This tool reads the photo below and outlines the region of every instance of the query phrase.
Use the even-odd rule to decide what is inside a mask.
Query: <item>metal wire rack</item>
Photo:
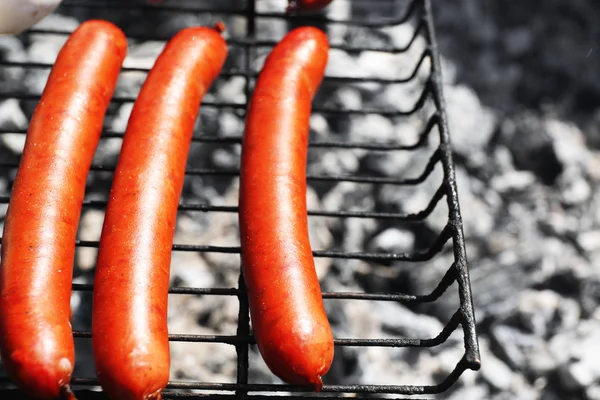
[[[217,9],[210,7],[182,5],[175,0],[156,5],[100,0],[66,0],[58,10],[88,9],[92,18],[101,11],[106,19],[135,9],[136,13],[172,13],[219,18],[238,18],[245,21],[245,36],[227,38],[229,46],[244,55],[242,65],[226,66],[220,78],[241,77],[245,79],[245,97],[249,99],[257,72],[252,63],[261,51],[270,49],[278,40],[257,37],[256,25],[259,19],[285,22],[289,25],[305,24],[354,26],[363,29],[375,29],[410,24],[414,30],[411,38],[403,47],[385,46],[360,46],[333,42],[332,47],[355,55],[365,51],[376,51],[399,55],[409,50],[417,38],[424,38],[426,44],[420,55],[415,58],[413,72],[399,79],[327,76],[323,85],[340,85],[370,83],[396,85],[416,82],[419,71],[428,66],[422,89],[413,106],[406,110],[374,108],[348,109],[316,104],[312,111],[325,115],[342,117],[375,114],[391,118],[400,118],[424,112],[427,102],[433,103],[418,140],[412,144],[360,142],[337,139],[310,140],[310,149],[361,150],[379,152],[409,152],[424,148],[436,131],[440,141],[418,177],[399,179],[393,176],[308,174],[309,182],[334,185],[340,182],[416,187],[426,181],[436,167],[441,166],[443,179],[433,196],[420,212],[412,213],[393,212],[375,209],[371,211],[339,210],[309,210],[309,217],[345,219],[354,218],[385,220],[389,224],[421,222],[431,215],[442,199],[446,199],[448,210],[447,223],[427,250],[409,253],[387,253],[362,251],[314,250],[314,257],[342,260],[360,260],[367,263],[424,262],[432,260],[447,244],[451,244],[453,261],[437,286],[429,294],[417,295],[399,293],[323,292],[324,299],[398,302],[407,305],[434,303],[451,287],[456,287],[460,304],[441,332],[434,338],[389,338],[355,339],[335,338],[336,349],[342,347],[433,348],[442,344],[461,327],[465,352],[452,372],[433,385],[326,384],[322,394],[307,393],[304,388],[280,384],[256,384],[249,381],[249,347],[255,343],[250,330],[249,310],[241,274],[236,288],[171,287],[170,295],[215,296],[231,296],[240,301],[236,335],[170,334],[172,342],[217,343],[236,347],[237,371],[234,383],[208,383],[200,381],[171,381],[163,398],[171,398],[262,399],[285,393],[292,399],[388,396],[394,398],[404,395],[432,395],[447,391],[467,369],[478,370],[480,363],[468,269],[451,147],[442,88],[440,59],[436,44],[430,0],[393,1],[379,0],[371,3],[388,7],[387,17],[336,20],[321,16],[286,16],[281,13],[264,13],[257,11],[257,0],[235,2],[236,6]],[[173,252],[239,254],[239,247],[208,244],[184,244],[174,243]],[[188,168],[185,179],[212,177],[217,180],[236,177],[239,173],[237,169],[207,168]],[[101,392],[88,389],[97,386],[97,380],[89,376],[74,376],[73,381],[79,399],[105,399]],[[214,204],[203,204],[183,201],[180,206],[181,212],[222,213],[237,214],[237,207]],[[0,70],[48,70],[52,63],[10,61],[0,58]],[[239,146],[242,136],[207,136],[200,133],[194,136],[194,143]],[[34,104],[39,100],[39,95],[20,90],[8,91],[0,91],[0,101],[11,99]],[[201,107],[245,113],[246,102],[228,103],[207,99]],[[0,378],[0,397],[4,399],[23,398],[21,393],[12,387],[7,378]],[[128,32],[128,38],[136,41],[153,40],[166,41],[167,36],[150,32]],[[67,36],[71,30],[47,29],[32,29],[24,35],[50,35]],[[0,160],[0,170],[7,176],[18,167],[18,157]],[[84,208],[104,208],[107,201],[85,198]],[[112,104],[117,105],[134,102],[135,96],[115,96]],[[0,129],[0,135],[25,135],[26,129]],[[73,292],[92,292],[92,284],[73,284]],[[115,167],[94,163],[92,173],[113,171]],[[77,248],[96,248],[98,241],[78,240]],[[106,130],[102,139],[121,139],[124,133]],[[74,336],[79,339],[91,339],[90,331],[75,331]],[[148,68],[126,67],[123,72],[147,72]],[[8,205],[10,194],[0,195],[0,205]]]

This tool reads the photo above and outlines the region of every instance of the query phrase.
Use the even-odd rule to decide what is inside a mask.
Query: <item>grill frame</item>
[[[475,371],[481,367],[464,234],[442,83],[440,58],[435,37],[431,0],[411,0],[405,14],[398,18],[379,21],[336,21],[321,17],[290,17],[275,13],[260,13],[256,11],[256,0],[247,0],[245,10],[211,9],[194,8],[187,11],[204,13],[242,16],[246,18],[248,39],[230,39],[227,44],[242,46],[246,54],[244,69],[240,71],[224,71],[220,77],[242,76],[246,79],[245,88],[246,101],[251,97],[251,80],[258,75],[251,71],[251,52],[260,47],[272,47],[276,42],[256,39],[256,18],[268,18],[321,23],[339,23],[371,28],[403,24],[416,15],[418,21],[412,39],[402,48],[383,50],[393,54],[407,51],[419,35],[423,36],[427,44],[412,73],[404,78],[392,80],[375,78],[327,77],[326,80],[344,82],[374,82],[386,84],[411,83],[427,58],[431,66],[429,77],[413,108],[405,111],[349,110],[314,108],[313,112],[351,114],[376,114],[393,117],[412,115],[421,109],[428,98],[434,101],[435,112],[429,119],[417,142],[411,145],[364,143],[353,143],[338,141],[311,141],[309,147],[317,148],[360,149],[382,151],[411,151],[422,147],[427,141],[434,127],[438,127],[440,144],[431,157],[422,173],[418,177],[405,180],[377,177],[331,176],[307,175],[309,181],[356,182],[405,186],[422,184],[430,175],[437,164],[441,164],[443,171],[443,181],[430,202],[421,212],[410,214],[375,212],[354,212],[309,210],[309,215],[342,218],[363,218],[392,219],[405,222],[423,221],[430,214],[445,195],[449,212],[447,224],[431,248],[421,253],[380,253],[324,251],[313,251],[314,256],[371,261],[428,261],[438,254],[448,241],[452,241],[454,261],[437,287],[427,295],[410,295],[399,293],[349,293],[323,292],[324,299],[396,301],[403,304],[436,302],[456,281],[458,288],[460,306],[438,337],[423,339],[336,339],[335,346],[432,347],[441,344],[460,326],[463,332],[465,352],[453,371],[438,384],[429,386],[411,385],[325,385],[321,395],[307,393],[305,388],[283,385],[248,384],[249,356],[249,345],[255,344],[250,331],[249,310],[241,272],[237,288],[170,288],[170,294],[234,296],[239,300],[238,328],[235,335],[170,335],[170,341],[196,342],[216,342],[235,346],[238,358],[236,383],[229,384],[171,381],[163,398],[186,398],[199,399],[209,396],[216,399],[245,398],[260,400],[273,397],[266,395],[251,395],[250,392],[293,392],[291,399],[340,398],[342,393],[350,393],[361,399],[376,394],[407,395],[426,395],[442,393],[449,389],[467,369]],[[239,247],[222,247],[206,245],[173,245],[173,251],[212,252],[239,254]],[[237,207],[182,203],[179,211],[223,212],[236,213]],[[237,176],[239,170],[188,169],[185,175],[200,176]],[[195,136],[193,142],[203,143],[240,144],[242,137],[209,137]],[[11,388],[7,379],[0,377],[0,396],[5,399],[23,398],[20,392]],[[53,64],[0,61],[0,68],[49,68]],[[0,100],[10,98],[37,101],[40,96],[17,92],[0,92]],[[245,109],[246,104],[212,102],[203,102],[203,107]],[[75,391],[79,399],[95,399],[106,398],[100,393],[82,389]],[[97,385],[97,379],[75,377],[72,382],[76,388]],[[94,7],[84,1],[66,0],[62,7]],[[381,49],[332,45],[332,48],[356,52]],[[29,33],[68,35],[70,31],[32,29]],[[84,207],[104,208],[107,202],[94,200],[84,200]],[[171,11],[183,11],[181,7],[163,5],[139,7]],[[73,284],[73,291],[90,292],[94,286],[85,284]],[[187,393],[187,389],[232,392],[228,394]],[[77,241],[77,247],[98,247],[98,241]],[[120,9],[130,7],[123,3],[97,5],[97,7]],[[104,132],[102,138],[123,138],[123,132]],[[92,171],[113,171],[114,167],[93,164]],[[75,338],[91,338],[91,332],[74,331]],[[114,97],[113,103],[133,102],[136,98]],[[0,169],[15,169],[19,164],[0,162]],[[26,131],[2,129],[0,134],[17,133],[25,135]],[[169,39],[162,36],[136,36],[136,39]],[[123,68],[123,72],[136,71],[148,72],[147,68]],[[7,204],[11,196],[0,196],[0,204]]]

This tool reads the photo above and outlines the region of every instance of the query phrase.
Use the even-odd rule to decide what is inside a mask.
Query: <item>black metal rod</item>
[[[334,339],[334,345],[337,347],[376,347],[399,348],[428,348],[437,346],[445,342],[456,329],[460,323],[461,319],[461,315],[458,311],[450,321],[436,337],[424,339],[414,338],[365,339],[352,338],[342,339]],[[197,343],[217,343],[227,345],[232,345],[238,348],[247,348],[248,345],[256,345],[255,337],[248,332],[241,334],[239,328],[234,335],[205,335],[183,334],[169,334],[169,341],[174,342]],[[74,331],[72,337],[82,339],[92,339],[92,335],[91,331]],[[249,368],[244,361],[242,366],[246,372]],[[240,321],[240,327],[243,326],[242,322],[246,323],[249,321]],[[247,377],[241,380],[247,380]]]
[[[222,394],[208,393],[186,392],[169,390],[165,390],[162,395],[163,400],[174,399],[199,399],[222,400],[233,400],[237,398],[235,394]],[[339,395],[328,393],[321,393],[317,395],[311,394],[306,394],[301,396],[297,395],[286,395],[285,400],[316,400],[339,399]],[[87,390],[75,390],[74,392],[78,400],[109,400],[107,396],[102,392]],[[4,400],[36,400],[15,389],[0,389]],[[248,395],[247,398],[253,400],[273,400],[279,397],[266,395]],[[413,400],[415,397],[386,397],[387,400]],[[372,396],[357,395],[351,397],[354,399],[372,399]],[[435,400],[432,398],[427,398],[419,397],[419,400]]]
[[[446,226],[434,243],[428,250],[422,252],[408,253],[380,253],[358,252],[348,252],[328,250],[314,250],[312,253],[314,257],[321,258],[346,259],[350,259],[374,261],[411,261],[418,262],[427,261],[440,252],[444,245],[451,236],[451,231],[450,224]],[[234,254],[240,254],[240,246],[222,246],[202,245],[180,244],[175,244],[171,247],[173,251],[211,253]],[[98,248],[100,242],[85,240],[75,240],[76,247],[93,248]],[[0,236],[0,244],[2,239]]]
[[[389,78],[367,77],[358,77],[330,76],[326,75],[323,80],[324,83],[370,83],[393,84],[400,84],[412,81],[418,73],[425,59],[430,58],[429,49],[425,48],[413,71],[407,77],[390,79]],[[0,68],[40,69],[49,69],[54,65],[53,63],[22,61],[0,60]],[[232,69],[222,71],[217,79],[228,79],[233,77],[258,78],[258,72],[251,70],[238,70]],[[122,73],[149,73],[150,67],[123,67],[121,70]]]
[[[407,110],[371,109],[367,108],[361,109],[339,109],[328,107],[313,107],[313,112],[318,113],[332,115],[371,115],[376,114],[392,118],[395,117],[409,116],[421,109],[429,93],[428,86],[425,86],[424,90],[413,106]],[[238,110],[242,113],[245,113],[246,107],[246,103],[223,102],[219,102],[204,100],[201,105],[202,108],[212,108]],[[15,99],[17,100],[39,102],[41,94],[35,94],[19,92],[0,92],[0,99]],[[119,105],[134,102],[137,97],[131,96],[116,96],[112,98],[111,103]]]
[[[349,182],[369,184],[385,184],[401,186],[413,186],[424,182],[428,177],[437,161],[435,152],[420,176],[414,178],[400,179],[387,177],[373,176],[359,176],[345,175],[331,176],[307,174],[307,181],[335,182]],[[239,170],[235,169],[221,169],[199,168],[187,168],[185,176],[212,176],[235,177],[239,177]],[[90,171],[97,171],[114,173],[115,166],[111,165],[108,166],[104,165],[92,164]],[[19,158],[13,162],[0,162],[0,169],[17,169],[19,165]]]
[[[331,44],[329,48],[343,51],[354,54],[360,53],[366,51],[384,51],[391,54],[398,54],[403,53],[410,49],[410,46],[415,39],[411,39],[406,46],[398,47],[382,47],[362,46],[339,44]],[[235,38],[227,39],[228,46],[233,47],[252,47],[256,48],[265,47],[274,47],[278,42],[278,40],[263,40]],[[25,32],[24,35],[46,35],[69,36],[73,31],[62,29],[47,29],[35,28]],[[161,41],[165,42],[170,38],[163,35],[151,34],[145,34],[143,35],[131,35],[128,39],[139,41]],[[415,38],[424,26],[419,24],[415,33]]]
[[[130,10],[152,12],[192,13],[196,14],[205,13],[238,16],[246,16],[244,9],[228,8],[218,8],[171,6],[169,4],[155,5],[146,5],[137,3],[123,2],[105,2],[83,1],[72,0],[61,3],[61,8],[92,8],[109,9]],[[325,22],[329,24],[343,24],[347,26],[365,27],[374,28],[401,24],[407,21],[412,16],[420,2],[419,0],[413,0],[403,15],[399,17],[380,19],[374,21],[354,20],[350,19],[344,20],[325,18]],[[255,13],[256,18],[263,18],[289,20],[295,20],[297,17],[293,15],[288,15],[281,13]],[[302,16],[303,20],[309,21],[313,19],[309,16]]]
[[[439,121],[439,116],[435,113],[430,116],[425,127],[419,135],[419,139],[414,144],[404,145],[393,143],[354,142],[350,141],[328,140],[309,141],[309,147],[318,148],[332,148],[365,150],[378,151],[407,151],[416,149],[422,147],[427,141],[434,127],[438,125]],[[224,137],[195,135],[191,141],[201,143],[223,144],[238,145],[242,143],[242,136],[228,136]],[[123,139],[125,132],[105,131],[102,134],[101,139]],[[19,134],[26,135],[27,129],[14,129],[0,128],[0,134]]]
[[[441,68],[432,15],[431,0],[425,0],[425,6],[423,14],[423,19],[427,25],[426,33],[432,52],[432,94],[437,107],[440,118],[439,130],[440,136],[440,148],[443,168],[446,179],[447,196],[450,224],[452,231],[455,262],[454,266],[457,270],[457,276],[462,316],[463,314],[463,329],[465,337],[466,356],[465,360],[469,369],[476,370],[480,368],[480,355],[476,329],[476,323],[469,276],[465,242],[462,226],[462,219],[460,211],[457,185],[447,118],[445,100],[443,94]]]
[[[451,285],[455,282],[457,277],[456,269],[453,264],[450,269],[446,273],[436,288],[428,295],[423,297],[423,302],[432,302],[440,298]]]
[[[346,393],[369,394],[436,394],[444,392],[460,375],[464,370],[464,364],[459,362],[453,373],[440,384],[428,386],[396,385],[324,385],[322,393]],[[171,389],[194,390],[228,391],[263,392],[282,392],[305,393],[310,394],[313,392],[312,387],[308,387],[283,384],[248,384],[226,383],[209,383],[186,381],[170,381],[166,388]],[[99,383],[97,378],[72,378],[70,383],[74,386],[97,386]],[[8,378],[0,377],[0,383],[9,383]]]
[[[238,280],[238,285],[240,292],[238,296],[239,305],[238,320],[236,335],[238,338],[243,337],[245,338],[250,336],[250,317],[249,302],[247,296],[245,283],[242,269],[241,267]],[[247,385],[249,376],[249,342],[236,344],[237,363],[236,378],[236,382],[241,385]],[[245,13],[247,28],[247,37],[253,39],[256,37],[256,4],[255,0],[248,0]],[[248,71],[251,67],[251,60],[253,53],[253,48],[248,46],[245,50],[244,68]],[[245,86],[244,88],[246,101],[249,102],[251,95],[251,80],[248,76],[245,80]],[[248,391],[242,388],[236,390],[236,395],[237,399],[242,400],[246,399],[248,395]]]
[[[399,293],[372,293],[350,292],[322,292],[323,299],[328,300],[355,300],[388,301],[406,304],[423,303],[435,302],[456,279],[456,270],[452,267],[448,271],[440,283],[431,293],[424,295],[411,295]],[[247,292],[242,288],[206,288],[184,287],[169,287],[169,294],[176,295],[187,295],[202,296],[206,295],[223,296],[245,296]],[[90,292],[94,289],[92,284],[78,284],[72,284],[72,291]]]
[[[308,215],[314,217],[322,217],[339,219],[344,218],[374,219],[381,220],[395,220],[405,222],[419,222],[426,218],[433,210],[438,201],[445,195],[445,190],[440,193],[438,199],[438,191],[432,200],[425,209],[416,213],[401,213],[383,212],[361,211],[337,211],[315,210],[308,210]],[[211,212],[234,213],[238,212],[238,206],[220,206],[205,204],[181,203],[177,210],[181,212]],[[107,204],[107,200],[93,200],[85,199],[82,205],[84,209],[104,209]],[[0,196],[0,204],[8,204],[11,196]]]

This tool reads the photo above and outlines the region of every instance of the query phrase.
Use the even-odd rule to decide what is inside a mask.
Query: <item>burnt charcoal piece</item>
[[[563,166],[557,156],[552,139],[547,132],[543,122],[538,116],[532,113],[527,113],[518,116],[511,121],[504,123],[501,127],[501,139],[508,148],[512,154],[515,167],[519,169],[533,172],[539,177],[540,181],[546,185],[553,185],[563,170]]]

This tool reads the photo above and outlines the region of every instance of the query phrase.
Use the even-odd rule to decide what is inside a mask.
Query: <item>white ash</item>
[[[496,119],[492,111],[486,107],[481,105],[476,93],[472,89],[462,85],[451,86],[446,85],[444,89],[444,95],[448,104],[447,112],[448,114],[449,128],[452,135],[452,144],[455,151],[468,157],[474,156],[476,153],[484,151],[494,131],[496,124]]]
[[[25,129],[28,125],[28,119],[21,109],[17,100],[15,99],[9,99],[0,103],[0,129],[19,131]],[[25,144],[25,135],[14,133],[7,133],[0,136],[0,139],[6,148],[15,154],[21,154]]]
[[[245,84],[245,79],[242,77],[233,77],[223,83],[217,84],[218,90],[217,95],[217,99],[225,103],[234,103],[243,104],[246,100],[244,92]]]
[[[105,214],[103,210],[91,209],[87,209],[82,211],[80,219],[78,238],[84,241],[99,241]],[[98,249],[91,247],[80,247],[76,249],[75,262],[78,268],[84,271],[92,270],[95,266]]]
[[[219,126],[218,131],[220,135],[225,137],[230,136],[240,137],[243,133],[244,127],[244,119],[241,118],[232,113],[222,113],[219,117]]]
[[[345,1],[339,1],[335,2],[332,2],[326,10],[326,16],[335,21],[344,21],[350,19],[352,16],[352,3]],[[348,26],[344,24],[332,24],[328,26],[327,32],[329,40],[333,43],[344,43],[344,40],[349,30]]]
[[[25,62],[27,59],[27,55],[23,43],[13,36],[2,36],[0,39],[0,56],[4,60],[14,62]],[[0,71],[0,78],[3,83],[3,90],[10,91],[19,90],[22,80],[25,75],[25,71],[20,68],[5,68]]]
[[[400,253],[408,252],[414,248],[415,236],[410,230],[403,230],[395,228],[390,228],[380,233],[380,234],[372,240],[372,247],[377,251],[383,252]]]

